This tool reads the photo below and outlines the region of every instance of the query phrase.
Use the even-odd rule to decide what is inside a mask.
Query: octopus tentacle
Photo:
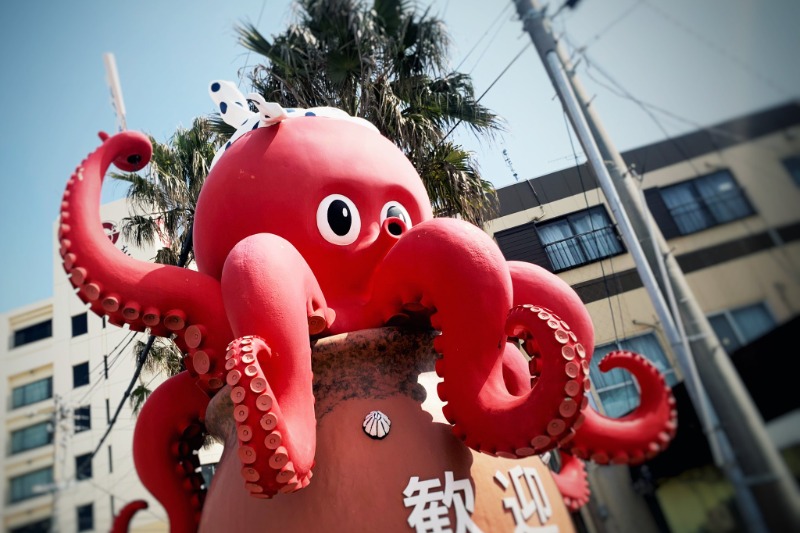
[[[230,253],[223,268],[222,279],[225,306],[237,339],[229,345],[226,382],[231,385],[243,478],[247,489],[256,497],[270,497],[279,492],[290,492],[308,484],[316,447],[316,423],[312,385],[310,331],[318,328],[314,322],[329,315],[324,298],[313,274],[303,258],[287,240],[271,234],[257,234],[242,240]]]
[[[134,500],[125,505],[116,516],[114,519],[110,533],[127,533],[134,514],[140,510],[147,509],[149,504],[144,500]]]
[[[601,415],[589,407],[583,410],[585,420],[573,439],[563,447],[566,451],[582,459],[589,459],[599,464],[640,464],[666,448],[677,431],[677,419],[676,402],[671,390],[654,364],[644,357],[631,351],[618,350],[610,353],[600,362],[600,370],[606,372],[614,368],[622,368],[632,373],[638,383],[641,394],[640,403],[634,411],[618,419]]]
[[[552,476],[561,494],[565,504],[570,511],[576,511],[588,502],[590,497],[590,491],[587,474],[584,462],[576,457],[561,450],[559,450],[561,461],[561,470],[557,473],[553,472]]]
[[[587,353],[587,358],[591,358],[594,348],[594,328],[588,311],[578,295],[572,287],[558,276],[535,264],[518,261],[509,261],[508,266],[512,281],[514,305],[534,304],[552,310],[568,323]]]
[[[209,276],[192,270],[136,260],[119,251],[107,237],[102,227],[99,208],[103,178],[112,163],[126,172],[138,170],[148,163],[152,153],[152,147],[148,138],[139,132],[123,132],[110,137],[101,133],[102,144],[79,165],[66,186],[61,207],[59,232],[60,248],[64,268],[78,295],[98,315],[105,316],[115,325],[129,325],[131,330],[142,331],[149,328],[153,335],[166,337],[175,334],[180,348],[187,349],[195,358],[189,370],[199,377],[205,389],[212,391],[223,387],[222,360],[226,343],[232,338],[224,312],[218,281]]]
[[[205,435],[204,418],[210,398],[197,385],[193,377],[185,371],[172,377],[156,388],[146,401],[137,419],[133,444],[133,457],[135,466],[141,482],[164,507],[168,514],[171,532],[193,532],[197,530],[206,491],[202,475],[199,471],[199,457],[196,452],[202,447]]]
[[[298,432],[294,430],[291,417],[284,416],[280,403],[275,401],[277,397],[257,360],[270,359],[273,355],[263,338],[248,336],[236,340],[229,345],[228,362],[226,366],[230,368],[227,379],[232,388],[230,395],[234,405],[233,415],[236,423],[239,446],[238,455],[243,465],[241,472],[249,492],[255,497],[269,498],[278,493],[289,493],[307,486],[312,476],[309,468],[298,475],[290,455],[296,460],[298,455],[284,446],[285,434],[288,446],[293,447],[292,437]]]
[[[469,446],[486,453],[506,457],[528,456],[555,447],[560,439],[568,437],[572,425],[576,422],[585,391],[584,384],[587,368],[576,354],[586,352],[563,321],[544,309],[527,307],[508,312],[511,307],[511,279],[506,262],[496,245],[476,226],[454,219],[433,219],[411,228],[398,242],[378,267],[375,275],[373,302],[386,319],[396,316],[410,300],[435,311],[431,317],[431,325],[442,333],[434,341],[435,350],[443,356],[436,364],[436,371],[443,379],[438,388],[445,416],[453,425],[453,432]],[[515,384],[508,385],[504,376],[503,361],[516,347],[507,341],[508,335],[526,338],[529,348],[540,356],[544,378],[529,390],[523,391]]]

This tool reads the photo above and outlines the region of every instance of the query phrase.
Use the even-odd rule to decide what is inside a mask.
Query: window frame
[[[93,530],[95,528],[93,502],[82,505],[76,506],[76,523],[78,532]],[[82,512],[84,512],[88,510],[88,516],[82,516]]]
[[[47,319],[13,331],[13,339],[12,348],[16,348],[52,337],[53,330],[52,325],[52,319]]]
[[[53,438],[52,423],[49,421],[45,421],[34,424],[15,430],[10,433],[10,454],[13,455],[50,445],[53,443]],[[40,428],[42,427],[45,429],[47,436],[46,442],[39,443],[25,447],[15,448],[15,436],[21,435],[34,429],[35,428]]]
[[[632,374],[623,369],[617,368],[613,369],[608,372],[600,372],[599,367],[600,361],[610,352],[616,350],[627,350],[640,354],[658,368],[661,361],[665,369],[659,369],[661,374],[668,386],[673,387],[678,381],[676,369],[667,356],[667,353],[657,335],[652,331],[642,333],[595,346],[594,353],[590,362],[590,378],[600,404],[608,416],[615,418],[623,416],[630,412],[638,406],[641,398],[641,392],[638,384]],[[626,411],[617,411],[608,399],[603,398],[606,392],[623,389],[632,391],[633,394],[626,392],[624,396],[634,404],[632,408]],[[646,337],[652,338],[652,344],[661,351],[656,355],[645,353],[633,348],[631,344]],[[608,385],[598,386],[600,381],[594,377],[598,375],[608,376],[610,380],[615,380],[618,373],[622,373],[622,378]],[[601,355],[597,353],[608,347],[611,349]]]
[[[52,376],[48,376],[43,378],[12,388],[11,409],[16,409],[50,399],[53,397],[53,380]],[[44,381],[47,381],[47,395],[40,398],[37,397],[32,399],[26,398],[32,394],[32,393],[25,394],[28,390]],[[23,397],[21,403],[17,403],[17,393],[20,392]]]
[[[534,227],[554,274],[591,264],[627,253],[627,249],[622,241],[614,221],[603,204],[599,204],[594,206],[541,222],[536,222]],[[566,223],[572,235],[551,241],[545,235],[547,229],[555,227]],[[577,226],[577,217],[589,217],[591,230],[582,232]],[[593,217],[597,214],[607,221],[607,225],[595,228]],[[600,238],[604,239],[603,244],[610,248],[607,243],[613,243],[614,250],[607,253],[601,252]],[[556,255],[555,248],[559,245],[567,246],[567,251],[562,253],[562,257]],[[597,252],[591,250],[587,244],[590,238],[594,239],[592,243]],[[570,262],[577,258],[578,262]],[[578,252],[581,257],[575,257]]]
[[[74,409],[73,415],[74,421],[74,432],[75,434],[91,430],[91,405],[84,405]],[[79,424],[79,419],[86,422],[80,423]]]
[[[90,452],[76,456],[75,457],[75,477],[76,481],[81,481],[91,479],[93,478],[93,474],[92,453]],[[84,469],[83,464],[88,461],[89,466]]]
[[[72,366],[73,374],[73,388],[76,389],[80,387],[85,386],[90,384],[90,380],[89,361],[84,362]]]
[[[15,484],[25,479],[42,473],[49,472],[49,479],[45,482],[50,485],[53,481],[53,466],[51,465],[46,467],[34,470],[9,478],[9,503],[16,503],[24,501],[47,494],[49,491],[33,492],[33,487],[40,483],[36,483],[30,486],[30,490],[26,491],[20,496],[15,497]]]
[[[707,318],[719,340],[722,348],[730,355],[779,325],[777,320],[766,302],[760,301],[742,306],[728,308],[717,312],[708,314]],[[736,318],[736,314],[752,308],[761,308],[764,312],[763,317],[767,319],[772,324],[759,334],[752,336],[745,333],[741,325]],[[714,326],[715,319],[724,318],[728,328],[735,337],[734,341],[736,342],[737,346],[730,350],[724,345],[724,337],[718,328]]]
[[[10,528],[9,533],[49,533],[52,529],[52,517],[49,517],[37,520],[14,527]]]
[[[74,338],[88,333],[88,312],[84,312],[79,314],[71,316],[71,336]]]
[[[658,188],[658,192],[666,208],[666,212],[674,224],[679,236],[685,236],[695,234],[719,226],[749,217],[756,214],[754,207],[745,193],[745,189],[739,184],[734,175],[729,169],[720,169],[711,173]],[[723,176],[728,178],[731,188],[730,194],[717,192],[713,197],[702,192],[701,185]],[[724,208],[734,211],[735,202],[741,204],[740,208],[744,209],[743,214],[733,213],[731,218],[724,218],[719,212]],[[690,199],[677,205],[669,194],[681,189]],[[687,210],[691,207],[692,211]]]
[[[800,187],[800,153],[795,155],[783,158],[782,163],[785,169],[789,174],[796,186]]]

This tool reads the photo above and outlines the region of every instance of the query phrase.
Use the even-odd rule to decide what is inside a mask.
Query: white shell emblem
[[[371,438],[378,440],[385,438],[388,434],[391,426],[391,422],[385,414],[379,411],[371,411],[365,418],[362,427],[365,433]]]

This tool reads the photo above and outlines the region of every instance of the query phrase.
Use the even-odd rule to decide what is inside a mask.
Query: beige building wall
[[[753,206],[755,214],[747,218],[668,240],[669,250],[679,258],[682,254],[699,253],[723,243],[734,243],[764,233],[770,236],[772,246],[725,261],[714,263],[686,274],[687,281],[701,308],[708,315],[760,302],[765,303],[779,325],[800,314],[800,239],[784,243],[776,229],[800,223],[800,187],[792,178],[782,162],[788,157],[800,155],[800,125],[785,130],[753,139],[640,175],[642,189],[661,187],[702,176],[720,169],[729,169]],[[639,516],[647,511],[640,497],[630,490],[630,478],[625,467],[609,467],[587,464],[592,486],[592,503],[582,510],[582,515],[593,520],[592,529],[609,532],[658,531],[653,521]],[[679,379],[683,379],[679,364],[667,341],[647,291],[640,287],[588,303],[587,308],[594,323],[597,345],[652,332],[657,336]],[[544,222],[600,204],[613,216],[600,189],[575,190],[573,195],[491,220],[483,227],[490,235],[535,221]],[[608,279],[635,266],[631,254],[625,254],[558,273],[560,277],[573,286],[586,282]],[[767,429],[779,449],[800,444],[800,409],[767,424]],[[687,531],[702,526],[703,512],[688,505],[685,517],[671,516],[672,525]],[[730,496],[730,487],[723,480],[708,485],[707,492],[721,498]],[[661,496],[681,501],[681,480],[667,486]],[[725,531],[725,521],[732,518],[719,508],[720,527]]]
[[[148,500],[149,508],[136,514],[132,524],[132,531],[168,531],[166,513],[139,482],[132,460],[132,438],[136,420],[129,403],[125,402],[116,423],[92,462],[92,479],[77,480],[75,457],[95,451],[134,373],[135,361],[131,350],[137,340],[146,341],[146,335],[107,324],[89,310],[87,317],[88,333],[72,337],[72,317],[87,312],[88,307],[78,298],[61,265],[54,222],[53,261],[53,298],[6,313],[0,320],[0,333],[4,341],[0,354],[3,409],[0,415],[4,448],[0,459],[2,510],[2,531],[50,517],[55,531],[78,532],[77,507],[91,503],[93,507],[94,531],[110,531],[113,517],[128,502],[138,499]],[[49,466],[53,467],[53,485],[42,488],[41,495],[17,502],[10,503],[9,484],[12,477]],[[53,429],[53,444],[11,454],[11,431],[49,420]],[[52,398],[12,410],[11,396],[14,388],[47,376],[52,377]],[[50,318],[53,336],[17,347],[13,346],[14,331]],[[128,213],[125,199],[103,205],[100,213],[104,222],[112,222],[120,229],[122,220]],[[126,241],[120,234],[115,245],[122,251],[144,261],[151,261],[154,251],[138,249]],[[75,432],[75,409],[90,405],[91,429]],[[73,387],[73,366],[89,362],[89,385]],[[153,390],[165,377],[143,373],[143,381]]]

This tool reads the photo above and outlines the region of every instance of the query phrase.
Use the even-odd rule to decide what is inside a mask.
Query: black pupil
[[[392,217],[399,218],[405,222],[407,222],[406,218],[403,212],[398,206],[392,206],[387,209],[387,218]]]
[[[352,224],[352,220],[349,208],[345,202],[339,199],[332,201],[328,209],[327,216],[329,225],[336,235],[341,236],[345,236],[350,230]]]

